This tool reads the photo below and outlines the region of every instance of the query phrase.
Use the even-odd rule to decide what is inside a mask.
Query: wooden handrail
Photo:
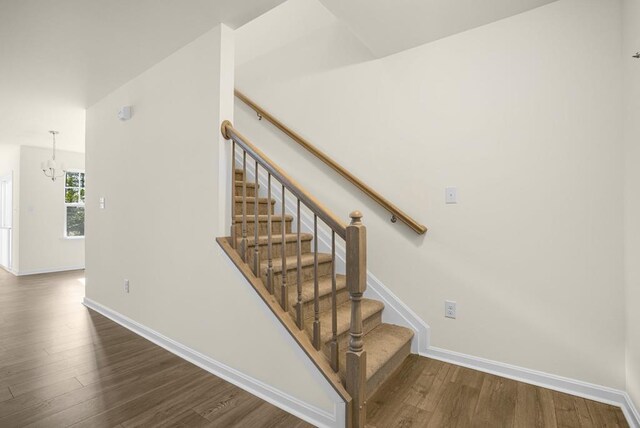
[[[235,96],[256,112],[259,116],[267,120],[296,142],[307,150],[375,201],[392,214],[392,223],[397,218],[408,226],[418,234],[423,234],[428,230],[425,226],[419,223],[377,192],[356,177],[343,167],[296,132],[291,129],[246,96],[236,89],[234,92]]]
[[[308,207],[334,231],[345,240],[346,234],[346,225],[311,195],[259,149],[237,130],[233,126],[229,121],[225,120],[221,126],[222,135],[226,138],[234,141],[239,145],[256,161],[287,188],[287,190],[299,199]]]

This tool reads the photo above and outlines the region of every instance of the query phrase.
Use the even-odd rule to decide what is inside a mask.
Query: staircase
[[[383,302],[362,297],[366,287],[366,231],[359,212],[352,213],[350,225],[344,225],[323,207],[226,121],[222,128],[223,134],[233,143],[232,166],[233,175],[231,236],[217,239],[221,246],[325,376],[345,399],[348,408],[346,426],[365,427],[366,402],[400,366],[410,352],[413,330],[382,322]],[[332,231],[331,253],[318,252],[318,221],[323,221]],[[336,272],[335,250],[336,238],[344,238],[346,242],[346,271],[343,275]],[[300,211],[302,204],[314,214],[314,227],[310,233],[302,231]],[[296,216],[286,214],[284,201],[287,193],[298,201]],[[260,166],[267,171],[268,185],[261,189],[257,178]],[[247,156],[251,158],[255,179],[249,182],[247,172]],[[280,189],[282,203],[277,204],[272,196],[272,189]],[[241,166],[236,161],[237,145],[242,152]]]

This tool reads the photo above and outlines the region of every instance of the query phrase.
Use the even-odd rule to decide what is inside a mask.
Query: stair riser
[[[271,206],[271,213],[274,214],[273,204],[262,203],[258,203],[259,215],[264,215],[268,214],[269,208]],[[246,201],[246,215],[251,216],[255,214],[254,210],[255,208],[255,203],[252,201]],[[243,205],[242,202],[235,201],[235,213],[238,215],[242,214]]]
[[[242,183],[236,183],[235,188],[235,196],[242,196],[243,194],[243,187]],[[244,196],[250,197],[254,197],[255,195],[255,187],[251,186],[252,187],[248,186],[246,188],[246,195]]]
[[[272,234],[282,234],[282,221],[272,221]],[[255,229],[253,221],[249,221],[249,215],[247,218],[247,237],[253,237]],[[259,226],[258,233],[259,236],[267,235],[267,221],[263,222],[259,222]],[[242,237],[242,223],[240,220],[236,225],[235,229],[236,237]],[[285,233],[291,233],[291,222],[290,220],[286,222],[286,226]]]
[[[390,359],[367,381],[367,388],[366,393],[367,399],[373,396],[386,380],[390,378],[400,367],[411,351],[411,341],[409,341]]]
[[[292,265],[287,265],[287,269],[286,282],[288,286],[297,286],[297,266],[294,262]],[[314,266],[312,264],[307,266],[303,266],[301,270],[301,281],[304,282],[314,279]],[[331,273],[331,261],[318,264],[318,277],[332,274]],[[281,272],[273,273],[273,282],[274,286],[279,288],[281,285],[283,276]],[[266,268],[262,273],[262,277],[266,285]],[[281,263],[280,260],[273,260],[274,266],[278,263]]]
[[[306,323],[313,322],[314,314],[314,302],[312,299],[311,301],[303,303],[303,313]],[[320,297],[319,302],[320,312],[331,310],[332,301],[331,294],[329,294]],[[339,306],[349,300],[349,295],[345,287],[342,289],[337,291],[336,296],[336,306]],[[290,293],[290,303],[292,303],[290,310],[291,315],[295,318],[297,316],[296,311],[296,305],[297,294],[291,295]]]
[[[292,256],[297,254],[297,242],[287,242],[286,247],[285,245],[286,256]],[[264,261],[268,260],[268,244],[261,244],[259,247],[259,260]],[[282,247],[281,243],[272,243],[272,259],[280,258],[281,256]],[[255,245],[248,245],[248,263],[252,267],[255,255]],[[301,254],[309,253],[311,250],[311,241],[301,241]]]
[[[243,171],[241,170],[239,171],[235,171],[235,180],[238,181],[242,181],[244,177]]]
[[[382,323],[382,311],[380,311],[367,318],[363,321],[363,334],[367,335],[366,334]],[[348,330],[343,333],[338,335],[338,341],[339,349],[341,353],[348,351],[349,334]],[[330,359],[330,341],[325,343],[322,349],[326,356]],[[330,331],[332,327],[330,323],[326,326],[322,324],[321,329],[330,329],[327,331]]]

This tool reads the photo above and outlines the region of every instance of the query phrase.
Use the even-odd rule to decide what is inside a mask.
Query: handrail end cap
[[[221,128],[220,128],[222,136],[226,139],[228,140],[231,138],[228,134],[227,132],[227,128],[228,126],[232,127],[233,126],[231,122],[228,120],[224,120],[221,125]]]
[[[352,224],[357,224],[361,223],[361,220],[363,216],[361,212],[356,210],[350,213],[351,223]]]

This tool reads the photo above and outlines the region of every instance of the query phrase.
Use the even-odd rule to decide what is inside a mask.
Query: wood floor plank
[[[244,427],[267,428],[289,428],[295,426],[302,428],[312,427],[312,426],[289,415],[283,413],[275,418],[264,418],[269,411],[269,403],[263,402],[240,415],[238,419],[229,420],[225,421],[220,418],[216,419],[213,426],[220,427],[233,427],[237,426]]]
[[[250,421],[260,420],[263,416],[263,412],[257,412],[262,400],[241,390],[239,393],[229,397],[229,399],[218,403],[210,407],[203,413],[197,412],[207,419],[215,423],[215,426],[222,427],[247,426],[253,426]]]
[[[14,396],[22,395],[38,389],[44,388],[65,380],[74,379],[76,375],[76,370],[71,367],[54,371],[42,372],[44,373],[40,376],[27,379],[18,383],[13,383],[8,386]]]
[[[194,428],[217,427],[221,425],[219,425],[203,417],[192,409],[188,409],[166,420],[161,422],[153,426],[159,428],[169,427]]]
[[[573,428],[580,427],[580,419],[576,410],[573,398],[569,395],[553,391],[553,397],[555,408],[557,424],[559,428]]]
[[[10,399],[14,397],[13,396],[10,391],[8,387],[0,387],[0,402],[2,402]]]
[[[87,309],[80,302],[84,294],[83,271],[18,277],[0,271],[0,408],[0,427],[13,427],[104,426],[124,428],[127,421],[143,421],[138,426],[223,426],[241,426],[248,416],[261,421],[259,426],[307,427],[306,423],[179,358],[99,314]],[[217,419],[211,422],[192,408],[216,397],[219,407],[213,409]],[[235,396],[232,409],[219,402],[231,393]],[[259,418],[252,412],[259,408]]]
[[[411,383],[411,387],[404,401],[405,404],[412,405],[420,408],[420,403],[424,403],[427,399],[429,392],[437,388],[436,378],[446,364],[439,361],[430,359],[424,359],[416,357],[410,358],[421,363],[419,366],[420,370],[419,374],[415,377],[409,372],[409,379],[416,379],[416,381]],[[446,370],[444,370],[442,375],[446,374]]]
[[[96,403],[95,399],[102,400],[105,405],[115,403],[120,399],[126,398],[128,393],[133,393],[140,388],[146,389],[155,387],[164,382],[172,375],[179,376],[184,374],[185,363],[177,364],[170,358],[157,364],[145,367],[141,370],[104,383],[93,384],[54,398],[32,407],[27,408],[8,417],[0,417],[0,426],[23,426],[45,420],[61,412],[69,415],[65,421],[75,420],[76,414],[85,412],[85,407],[77,407],[87,402],[91,405]],[[70,415],[68,409],[72,409]]]
[[[36,426],[117,427],[212,427],[307,428],[309,424],[190,364],[79,303],[84,293],[82,272],[15,277],[0,270],[0,427]],[[546,427],[629,427],[620,408],[517,382],[439,361],[412,355],[403,364],[400,369],[368,402],[368,424],[376,428],[399,427]]]
[[[621,410],[616,407],[583,399],[554,391],[426,358],[410,355],[400,369],[369,401],[367,407],[367,423],[376,428],[400,426],[407,427],[425,426],[432,427],[498,427],[502,428],[541,427],[549,428],[568,427],[574,428],[589,427],[629,427]]]
[[[464,367],[460,366],[453,366],[451,375],[450,376],[450,382],[457,383],[481,390],[486,379],[486,374],[482,372]]]
[[[579,421],[582,428],[600,428],[594,425],[589,412],[585,399],[578,397],[572,397]]]
[[[419,377],[425,369],[420,359],[409,356],[403,363],[397,375],[393,377],[380,388],[374,396],[367,400],[367,409],[369,421],[376,420],[378,410],[387,409],[393,407],[398,407],[408,400],[415,399],[414,394],[419,394],[423,390],[414,391],[413,386],[419,387],[422,384],[415,382],[410,382],[410,380]],[[408,389],[407,385],[412,385]]]
[[[514,422],[514,426],[529,426],[533,428],[556,428],[557,424],[552,392],[550,390],[519,382],[517,386],[517,393]]]
[[[20,348],[18,349],[11,349],[0,353],[0,366],[5,366],[15,364],[29,360],[33,358],[40,357],[45,357],[48,355],[43,348],[27,349]]]
[[[129,415],[123,419],[122,425],[127,428],[149,426],[158,426],[170,420],[176,415],[186,408],[190,409],[220,394],[234,389],[234,386],[221,380],[213,376],[209,376],[204,379],[196,380],[196,385],[189,388],[181,394],[173,394],[167,399],[161,401],[138,412],[134,415]]]
[[[484,375],[483,380],[474,414],[473,422],[473,426],[484,426],[488,427],[505,426],[513,426],[514,422],[517,392],[517,382],[509,379],[490,375]]]
[[[258,424],[258,428],[312,428],[312,425],[300,419],[293,415],[282,412],[281,413],[272,417],[263,417]],[[263,403],[261,406],[260,413],[264,414],[269,411],[268,403]]]
[[[472,387],[458,383],[449,382],[444,387],[439,405],[436,408],[427,426],[435,428],[440,427],[471,427],[474,419],[474,413],[480,392],[477,388]]]
[[[90,368],[86,366],[78,370],[76,377],[81,384],[85,386],[92,384],[99,381],[104,381],[139,369],[149,364],[154,364],[159,361],[168,358],[167,354],[162,350],[157,348],[150,350],[140,350],[126,355],[122,355],[122,358],[114,358],[111,364],[100,366]]]
[[[630,426],[625,419],[621,409],[608,405],[589,400],[585,400],[589,413],[595,427],[608,428],[627,428]]]
[[[234,407],[235,403],[241,402],[247,395],[249,393],[233,388],[228,388],[220,394],[216,394],[216,395],[194,407],[194,410],[202,416],[210,420],[214,421],[220,414],[224,414],[227,409]]]
[[[413,428],[418,428],[427,427],[433,415],[417,407],[405,404],[401,404],[396,407],[395,412],[386,412],[380,417],[375,420],[370,422],[371,427],[380,428],[392,427]]]
[[[450,374],[453,370],[453,366],[446,364],[441,364],[433,380],[432,384],[424,398],[417,403],[417,407],[430,413],[434,412],[442,398],[442,393],[445,389],[447,380]]]
[[[119,348],[116,346],[112,347],[120,351],[112,353],[101,350],[95,350],[94,353],[81,353],[75,356],[60,358],[53,363],[46,364],[29,369],[19,371],[3,379],[0,379],[0,386],[8,385],[13,395],[20,395],[35,389],[43,387],[71,377],[78,377],[86,373],[88,374],[98,369],[111,366],[118,367],[118,362],[123,359],[130,358],[143,352],[150,352],[148,347],[129,347]]]
[[[108,428],[121,423],[138,414],[156,406],[164,401],[171,396],[178,396],[186,394],[191,389],[193,389],[207,380],[206,373],[202,373],[196,370],[183,377],[174,379],[161,385],[157,388],[146,391],[142,390],[137,391],[140,395],[128,394],[128,398],[123,401],[120,405],[111,405],[104,411],[100,413],[93,411],[85,413],[88,417],[82,419],[73,426],[77,427],[96,428],[104,427]],[[83,403],[84,408],[90,408],[90,407]],[[75,413],[78,413],[77,408]]]
[[[71,391],[82,388],[82,385],[74,378],[70,378],[30,392],[16,397],[12,399],[0,402],[0,416],[6,416],[11,415],[26,408],[35,406],[47,400],[64,394]]]

